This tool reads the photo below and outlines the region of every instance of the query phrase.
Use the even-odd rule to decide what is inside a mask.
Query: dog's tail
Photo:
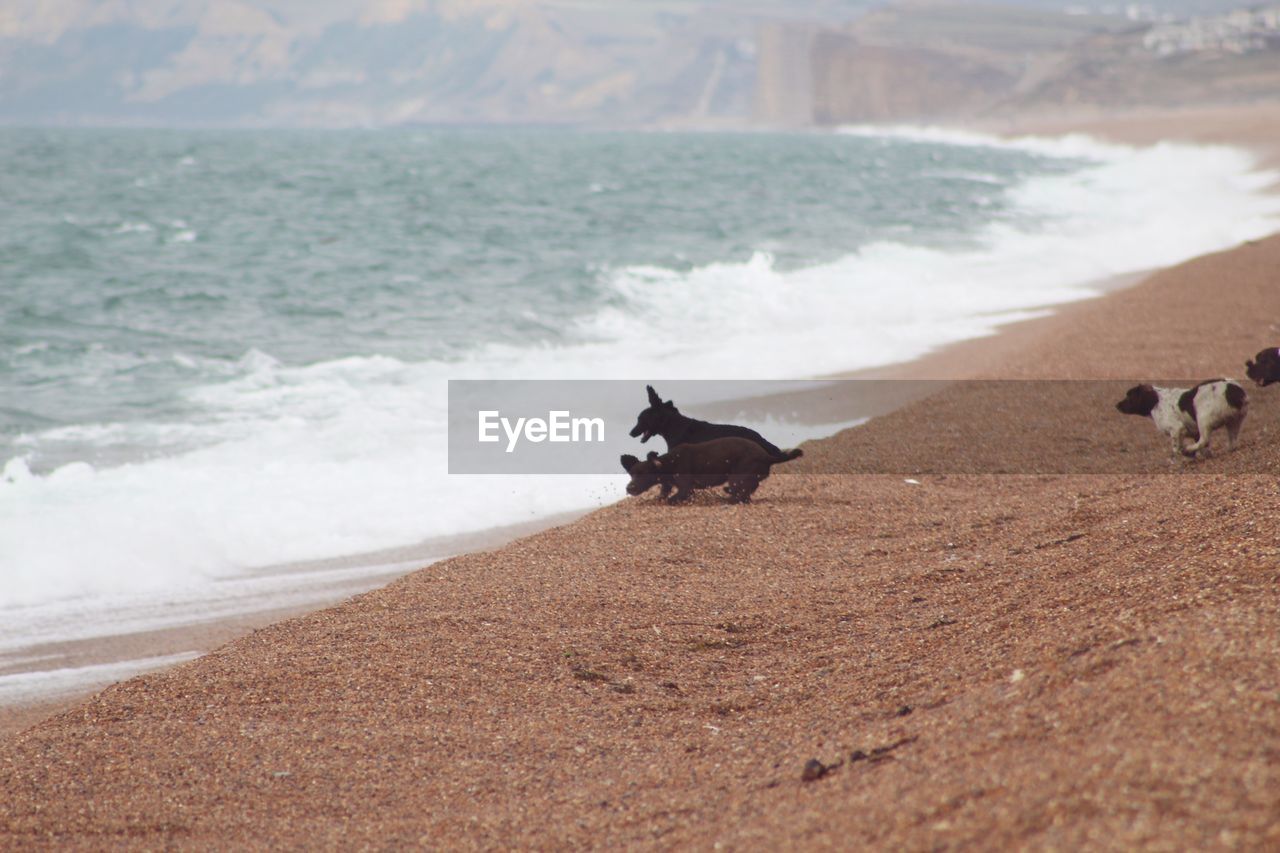
[[[780,451],[780,455],[774,456],[771,459],[772,464],[778,464],[796,459],[803,456],[803,451],[798,448],[786,451]]]

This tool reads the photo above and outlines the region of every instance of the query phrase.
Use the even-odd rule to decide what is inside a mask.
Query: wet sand
[[[165,667],[167,657],[194,657],[272,623],[330,605],[379,586],[407,572],[455,554],[489,550],[554,524],[567,522],[585,513],[569,513],[546,519],[427,540],[417,545],[364,554],[266,567],[249,576],[225,583],[231,589],[214,597],[144,600],[116,614],[119,624],[63,624],[50,632],[62,638],[48,642],[12,640],[0,652],[0,737],[17,732],[61,710],[73,707],[101,688],[129,676]],[[214,595],[216,588],[200,590],[202,595]],[[66,623],[76,618],[69,616],[59,621]]]
[[[748,507],[705,493],[683,508],[635,498],[491,551],[445,560],[336,607],[268,625],[193,662],[123,683],[0,744],[0,842],[7,846],[637,846],[829,846],[1275,847],[1280,844],[1280,537],[1273,522],[1280,493],[1280,391],[1255,389],[1239,452],[1175,465],[1150,422],[1117,414],[1103,382],[1047,411],[1039,383],[959,383],[829,439],[805,444],[806,456],[766,482]],[[1280,237],[1166,269],[1139,284],[988,338],[941,351],[909,375],[1101,380],[1241,374],[1244,357],[1280,341]],[[1095,458],[1130,473],[1059,476],[1023,473],[1047,458]],[[1005,475],[963,473],[974,455],[1018,447]],[[912,477],[866,474],[868,461],[936,472]]]

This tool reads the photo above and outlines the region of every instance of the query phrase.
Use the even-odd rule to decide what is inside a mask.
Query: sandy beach
[[[114,685],[93,697],[32,706],[0,721],[0,846],[17,848],[188,847],[828,847],[1273,848],[1280,845],[1280,538],[1273,525],[1280,468],[1280,391],[1253,388],[1241,449],[1193,464],[1173,464],[1151,423],[1113,411],[1130,379],[1242,376],[1245,357],[1280,340],[1280,236],[1162,270],[1108,294],[872,375],[892,379],[1091,380],[1046,401],[1043,382],[962,382],[896,407],[863,426],[805,446],[805,458],[767,481],[748,507],[705,494],[677,509],[648,498],[628,500],[494,549],[443,560],[327,610],[220,626],[208,639],[170,638],[172,649],[218,648],[192,661]],[[1256,146],[1275,166],[1280,110],[1159,114],[1006,128],[1010,132],[1080,129],[1138,143],[1168,137]],[[1045,470],[1082,459],[1106,473],[1058,475]]]
[[[0,736],[21,730],[62,709],[72,707],[101,688],[133,675],[163,668],[179,660],[193,658],[266,625],[326,606],[382,585],[413,570],[456,554],[490,549],[558,523],[566,523],[583,513],[567,513],[536,521],[429,539],[411,546],[329,559],[264,567],[246,579],[226,582],[215,599],[205,589],[193,596],[142,600],[118,607],[110,623],[92,622],[68,625],[64,616],[45,623],[49,635],[60,638],[43,642],[19,638],[0,648]]]

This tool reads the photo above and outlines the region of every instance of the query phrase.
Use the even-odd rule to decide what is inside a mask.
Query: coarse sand
[[[1244,358],[1280,340],[1280,238],[1271,238],[1160,272],[1141,283],[1013,331],[986,365],[975,349],[950,349],[918,364],[917,377],[969,360],[971,376],[1100,380],[1052,401],[1040,382],[961,383],[805,449],[741,507],[707,492],[680,508],[633,498],[499,548],[438,563],[338,606],[269,625],[189,663],[121,683],[0,743],[0,849],[476,847],[820,848],[1280,848],[1280,389],[1254,389],[1239,451],[1194,463],[1173,462],[1151,423],[1114,412],[1108,392],[1140,378],[1242,376]],[[1126,473],[1037,474],[1062,459],[1096,459]],[[1000,458],[971,458],[1012,447],[1005,474],[986,473]]]

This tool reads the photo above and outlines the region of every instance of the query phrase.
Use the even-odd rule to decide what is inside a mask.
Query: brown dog
[[[625,490],[631,495],[640,495],[656,484],[661,485],[661,495],[671,504],[689,499],[695,489],[708,488],[727,483],[726,491],[732,502],[748,502],[761,481],[769,476],[772,466],[800,457],[803,453],[799,448],[774,455],[749,438],[728,437],[696,444],[682,444],[663,456],[651,451],[643,462],[633,455],[621,456],[622,467],[632,476]]]

